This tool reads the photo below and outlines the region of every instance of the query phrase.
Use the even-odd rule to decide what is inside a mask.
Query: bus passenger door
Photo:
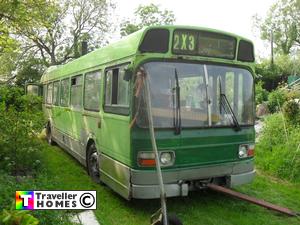
[[[72,133],[72,121],[71,117],[70,100],[70,78],[66,78],[62,80],[61,79],[60,90],[60,114],[57,118],[57,127],[59,130],[62,136],[61,140],[64,144],[68,144],[66,142],[67,140],[65,136],[67,135],[71,135]]]
[[[83,76],[81,75],[76,75],[78,76],[71,77],[71,99],[70,103],[71,109],[70,113],[71,123],[71,144],[71,150],[78,156],[82,156],[79,158],[81,158],[85,155],[84,153],[83,146],[81,138],[82,123],[83,123],[82,117],[83,107],[82,103],[83,97],[82,99],[83,93]]]
[[[52,82],[45,85],[44,86],[44,91],[45,89],[44,95],[46,95],[44,108],[43,107],[44,113],[45,115],[47,120],[52,120],[52,105],[53,89],[53,84]]]

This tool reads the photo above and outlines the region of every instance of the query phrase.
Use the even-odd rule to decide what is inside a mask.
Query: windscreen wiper
[[[241,128],[236,117],[232,108],[230,105],[230,104],[225,94],[220,93],[220,103],[224,110],[226,114],[230,114],[231,116],[231,120],[232,118],[231,122],[233,125],[235,131],[240,131],[241,129]]]
[[[178,75],[176,67],[175,69],[175,85],[176,100],[176,104],[173,100],[173,105],[177,104],[176,105],[174,119],[175,136],[181,133],[181,120],[180,103],[180,89]]]

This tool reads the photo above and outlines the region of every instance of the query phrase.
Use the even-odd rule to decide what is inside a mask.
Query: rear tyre
[[[48,144],[53,146],[54,144],[55,146],[55,142],[52,137],[51,127],[49,123],[48,122],[46,129],[46,137]]]
[[[99,183],[101,183],[100,180],[99,161],[99,154],[96,148],[95,143],[93,143],[89,145],[87,155],[87,165],[88,173],[94,182]]]

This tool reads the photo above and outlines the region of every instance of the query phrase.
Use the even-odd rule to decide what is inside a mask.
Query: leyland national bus
[[[254,50],[252,42],[245,38],[232,34],[211,29],[183,26],[155,26],[142,29],[115,43],[94,51],[64,65],[50,67],[42,77],[44,102],[43,107],[47,120],[47,138],[50,144],[55,143],[65,149],[87,168],[89,174],[96,182],[103,182],[126,199],[136,198],[141,199],[159,198],[160,194],[155,166],[155,158],[152,148],[148,126],[148,121],[143,91],[144,81],[139,74],[146,76],[149,82],[154,129],[165,188],[166,196],[186,196],[189,191],[204,187],[208,183],[215,183],[230,187],[251,182],[255,173],[253,162],[255,137],[254,126]]]

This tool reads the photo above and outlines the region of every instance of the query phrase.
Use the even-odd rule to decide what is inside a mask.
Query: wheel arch
[[[87,157],[87,152],[89,148],[93,143],[96,144],[96,142],[93,138],[89,138],[87,141],[86,146],[86,155]]]
[[[51,118],[48,118],[46,124],[46,129],[50,128],[52,131],[53,127],[53,122]]]
[[[89,134],[87,137],[84,148],[85,148],[85,158],[86,166],[87,166],[88,150],[90,146],[94,143],[96,146],[97,151],[99,151],[98,148],[96,138],[93,134]]]

